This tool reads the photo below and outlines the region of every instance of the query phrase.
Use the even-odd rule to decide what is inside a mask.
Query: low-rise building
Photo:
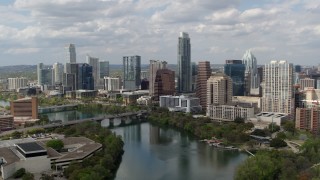
[[[247,120],[253,117],[254,117],[254,109],[253,107],[249,107],[249,108],[239,106],[223,105],[208,105],[207,110],[207,116],[214,120],[219,121],[233,121],[237,118],[242,118],[245,120]]]
[[[70,137],[61,139],[64,144],[63,151],[59,152],[45,145],[48,140],[40,141],[36,141],[32,138],[7,141],[0,145],[0,174],[2,179],[6,179],[12,176],[17,170],[21,168],[25,168],[27,172],[36,173],[42,173],[51,169],[52,166],[58,169],[62,169],[67,167],[72,162],[81,162],[85,159],[92,156],[96,152],[102,149],[102,145],[84,137]]]
[[[10,105],[11,115],[13,115],[15,124],[16,123],[24,123],[28,121],[34,121],[38,120],[38,101],[37,97],[34,97],[30,98],[26,98],[20,99],[13,101],[10,102]]]
[[[146,105],[147,106],[151,105],[152,102],[151,97],[152,96],[141,96],[141,97],[137,99],[137,104],[142,105]]]
[[[165,107],[169,109],[169,111],[177,111],[189,113],[196,113],[201,111],[202,109],[200,105],[200,99],[195,97],[188,97],[183,95],[179,96],[176,96],[169,95],[165,96],[160,96],[160,107]]]
[[[98,95],[98,91],[96,90],[78,90],[74,91],[67,91],[66,94],[66,98],[75,99],[90,98],[94,98]]]
[[[123,103],[125,105],[136,104],[137,102],[137,98],[138,100],[141,96],[145,96],[149,95],[149,91],[147,90],[141,90],[139,91],[128,92],[124,92],[122,93]]]
[[[9,127],[9,129],[13,128],[14,120],[13,116],[0,116],[0,132],[3,130],[8,129]]]
[[[232,104],[237,105],[243,107],[254,107],[254,110],[255,114],[260,112],[261,110],[261,98],[259,97],[243,96],[233,96],[232,99]]]
[[[318,134],[320,129],[320,108],[316,107],[312,108],[296,108],[296,117],[295,126],[297,129],[301,129],[310,131],[315,134]]]
[[[251,118],[249,119],[253,122],[262,122],[271,123],[275,123],[279,126],[281,126],[283,123],[284,122],[288,120],[289,118],[288,114],[284,113],[267,112],[262,112],[255,115],[255,118]]]

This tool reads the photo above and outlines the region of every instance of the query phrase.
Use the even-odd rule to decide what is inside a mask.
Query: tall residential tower
[[[131,90],[135,90],[139,89],[141,82],[140,75],[141,77],[141,57],[136,55],[137,56],[124,56],[123,59],[123,88],[126,89]]]
[[[200,105],[201,105],[203,110],[205,110],[207,106],[207,80],[210,78],[211,74],[210,62],[208,61],[203,61],[198,63],[198,71],[196,87],[196,95],[200,100]]]
[[[157,71],[161,69],[165,69],[167,64],[167,62],[165,61],[154,60],[150,60],[149,71],[149,75],[150,73],[149,78],[150,76],[149,81],[149,92],[150,96],[154,96],[155,94],[155,83],[157,72]]]
[[[76,63],[76,52],[75,45],[73,44],[68,44],[65,46],[66,54],[66,62],[69,63]]]
[[[178,92],[180,93],[184,93],[191,92],[192,90],[192,83],[191,64],[191,48],[190,39],[188,33],[182,32],[181,32],[179,37],[178,40],[178,44],[177,49],[178,47],[177,57],[178,71],[177,69],[178,77]]]
[[[258,72],[257,67],[257,62],[256,58],[251,52],[251,50],[247,50],[244,55],[242,59],[243,64],[245,64],[245,78],[246,86],[245,84],[246,90],[246,95],[250,94],[251,95],[259,95],[259,90],[260,84]]]
[[[263,86],[262,107],[262,111],[267,112],[273,112],[286,113],[290,115],[294,115],[294,104],[293,81],[293,65],[282,60],[283,61],[272,61],[268,64],[265,65],[263,76]]]

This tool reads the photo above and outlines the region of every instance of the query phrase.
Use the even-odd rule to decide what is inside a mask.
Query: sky
[[[140,55],[144,64],[148,64],[150,59],[164,60],[171,64],[177,64],[177,46],[179,32],[188,32],[191,39],[191,58],[192,62],[209,61],[213,64],[223,64],[226,59],[241,59],[246,50],[250,49],[257,59],[259,64],[264,64],[272,60],[286,60],[291,63],[305,65],[318,65],[320,61],[320,0],[314,0],[56,0],[52,1],[46,0],[0,0],[0,66],[28,64],[32,65],[42,62],[49,65],[58,62],[65,63],[65,45],[71,43],[76,44],[77,62],[85,62],[86,54],[108,61],[112,64],[122,64],[122,56]]]

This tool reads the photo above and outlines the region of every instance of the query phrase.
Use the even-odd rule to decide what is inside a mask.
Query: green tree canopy
[[[55,139],[53,140],[49,140],[46,144],[47,147],[50,147],[58,151],[60,151],[64,146],[64,142],[63,144],[62,140]]]

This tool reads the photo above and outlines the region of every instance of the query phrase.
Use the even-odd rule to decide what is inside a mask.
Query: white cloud
[[[244,0],[227,0],[223,1],[201,0],[163,0],[159,1],[155,0],[61,0],[54,1],[33,0],[15,0],[12,4],[5,6],[0,6],[0,15],[7,18],[0,18],[0,48],[5,54],[2,58],[10,58],[17,64],[24,62],[34,63],[42,60],[49,64],[58,60],[63,62],[64,52],[64,43],[76,43],[78,59],[84,59],[83,55],[89,53],[98,57],[108,57],[112,63],[118,63],[123,55],[137,54],[141,55],[144,63],[153,58],[166,60],[170,63],[176,63],[176,48],[179,31],[189,32],[192,46],[192,60],[210,60],[214,57],[214,63],[223,63],[225,59],[236,58],[241,58],[246,49],[253,48],[254,52],[261,64],[270,60],[271,56],[277,56],[299,64],[301,57],[307,59],[304,63],[313,63],[318,57],[318,50],[320,39],[320,2],[315,0],[254,1]],[[13,55],[26,53],[24,57]]]

